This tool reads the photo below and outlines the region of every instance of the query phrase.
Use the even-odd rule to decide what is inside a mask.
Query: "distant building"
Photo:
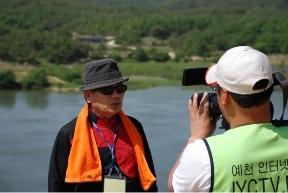
[[[97,34],[98,35],[88,36],[79,36],[79,40],[84,41],[86,41],[92,43],[100,43],[105,41],[106,40],[105,36],[104,36]]]

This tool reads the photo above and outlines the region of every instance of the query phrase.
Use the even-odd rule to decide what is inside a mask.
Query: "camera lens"
[[[213,117],[217,117],[221,115],[222,114],[218,104],[217,96],[216,93],[208,93],[209,99],[209,106],[210,116]],[[201,99],[202,101],[202,98],[204,94],[205,93],[198,93],[198,99],[197,103],[199,106]],[[193,100],[194,94],[193,94],[191,98],[191,100]]]

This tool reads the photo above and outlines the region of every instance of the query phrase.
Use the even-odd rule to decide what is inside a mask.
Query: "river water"
[[[48,168],[51,151],[58,130],[65,124],[77,116],[85,102],[81,92],[62,93],[37,91],[0,91],[0,191],[7,192],[15,191],[30,192],[32,191],[43,192],[47,191],[47,182]],[[142,123],[146,133],[153,157],[157,175],[159,191],[163,192],[167,191],[166,184],[168,175],[172,167],[187,141],[189,134],[189,121],[187,103],[194,91],[192,90],[185,90],[180,87],[159,87],[140,90],[127,91],[125,95],[123,109],[126,114],[135,117]],[[272,96],[272,101],[275,109],[274,118],[279,119],[282,112],[282,92],[274,92]],[[224,132],[222,129],[216,129],[215,135]],[[205,92],[199,90],[196,92]]]

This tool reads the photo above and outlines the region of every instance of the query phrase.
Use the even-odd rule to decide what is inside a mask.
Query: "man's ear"
[[[220,103],[224,105],[229,103],[231,99],[231,98],[227,90],[223,88],[222,87],[220,91],[219,89],[219,94],[220,98],[219,96],[220,100]]]
[[[83,91],[84,97],[88,104],[89,103],[91,102],[90,97],[91,99],[91,92],[89,91],[84,91],[84,93]]]

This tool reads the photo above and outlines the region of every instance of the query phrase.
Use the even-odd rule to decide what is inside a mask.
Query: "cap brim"
[[[205,76],[206,83],[210,86],[213,86],[218,85],[216,78],[216,74],[215,74],[216,72],[217,64],[215,64],[211,66],[207,69]]]
[[[129,78],[125,78],[124,80],[121,76],[121,78],[118,78],[107,81],[100,82],[88,85],[85,85],[79,88],[79,91],[91,90],[104,87],[113,85],[119,83],[124,82],[129,80]]]

